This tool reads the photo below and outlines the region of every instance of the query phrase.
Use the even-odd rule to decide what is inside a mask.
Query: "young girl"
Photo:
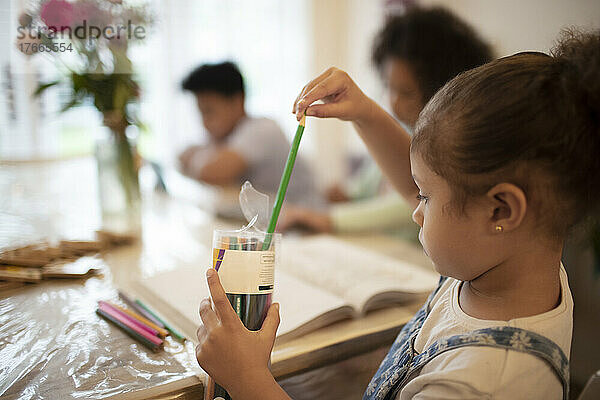
[[[493,59],[491,49],[466,22],[446,9],[437,7],[429,8],[414,7],[404,14],[388,18],[374,42],[372,58],[387,88],[388,106],[392,113],[411,134],[421,110],[432,96],[448,81],[459,73],[486,63]],[[368,160],[344,185],[331,187],[328,196],[347,202],[333,205],[326,211],[287,205],[279,220],[278,229],[285,230],[298,226],[319,232],[351,233],[384,230],[397,230],[416,241],[416,226],[409,220],[412,209],[397,193],[384,193],[380,190],[389,185],[382,180],[381,171],[372,159]]]
[[[430,101],[419,116],[412,142],[395,120],[364,95],[345,72],[332,68],[308,84],[295,103],[296,116],[334,117],[352,121],[375,158],[403,196],[415,199],[414,221],[421,226],[419,238],[427,255],[431,258],[442,277],[439,286],[416,316],[404,327],[365,392],[364,399],[558,399],[567,397],[573,305],[566,274],[561,264],[561,249],[569,227],[598,210],[600,177],[600,33],[566,35],[552,56],[530,52],[506,57],[461,74],[442,88]],[[288,399],[267,368],[279,320],[277,304],[272,306],[260,332],[246,331],[230,305],[213,269],[206,272],[215,310],[206,298],[199,307],[204,324],[198,331],[197,359],[201,366],[236,399]]]

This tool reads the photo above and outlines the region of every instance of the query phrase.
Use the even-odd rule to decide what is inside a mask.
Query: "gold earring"
[[[503,227],[499,225],[498,224],[495,228],[496,232],[500,233],[503,232]]]

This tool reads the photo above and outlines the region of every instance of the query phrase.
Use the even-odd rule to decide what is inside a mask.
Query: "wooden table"
[[[141,241],[135,245],[115,250],[103,255],[106,265],[103,276],[85,281],[44,283],[0,295],[0,319],[18,318],[21,304],[26,306],[36,324],[48,323],[49,314],[58,325],[53,330],[73,329],[81,334],[64,346],[72,350],[59,355],[61,348],[56,343],[47,345],[57,351],[49,355],[44,352],[43,343],[48,334],[41,330],[32,330],[38,337],[24,345],[22,350],[38,357],[37,361],[22,365],[27,374],[7,373],[12,338],[18,337],[18,328],[0,330],[0,382],[0,397],[17,398],[25,391],[36,391],[44,397],[65,398],[73,393],[106,397],[143,398],[200,398],[202,391],[202,372],[195,362],[192,342],[183,345],[170,340],[164,352],[150,355],[114,327],[109,327],[93,314],[97,299],[116,298],[116,288],[128,289],[135,281],[169,270],[207,264],[204,256],[210,247],[213,228],[230,228],[233,222],[216,219],[210,211],[212,206],[204,203],[201,207],[155,193],[145,192]],[[4,247],[44,238],[84,237],[100,226],[101,220],[96,198],[95,164],[89,158],[50,163],[18,165],[3,165],[0,169],[0,246]],[[424,298],[412,304],[375,311],[361,319],[339,322],[296,339],[276,342],[272,357],[272,370],[277,379],[284,383],[293,381],[293,377],[361,356],[391,343],[401,327],[416,311]],[[430,268],[430,263],[419,248],[391,237],[377,235],[370,238],[346,236],[341,239]],[[79,364],[81,374],[60,365],[75,366],[69,357],[80,357],[87,343],[93,348]],[[38,300],[49,296],[56,298],[37,307]],[[89,332],[108,330],[109,335],[93,335]],[[74,355],[73,343],[79,343],[79,353]],[[73,322],[71,315],[81,315],[80,320]],[[214,193],[207,192],[207,199],[214,199]]]

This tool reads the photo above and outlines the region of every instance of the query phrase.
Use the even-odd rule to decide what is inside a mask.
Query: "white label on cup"
[[[274,282],[274,271],[275,257],[273,251],[259,251],[225,250],[219,249],[221,253],[218,258],[222,260],[214,260],[213,265],[218,271],[221,282],[226,292],[232,294],[267,294],[273,292]]]

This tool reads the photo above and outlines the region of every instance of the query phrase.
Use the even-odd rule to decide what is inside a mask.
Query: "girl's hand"
[[[395,119],[362,92],[347,73],[335,68],[330,68],[304,87],[294,104],[297,119],[300,120],[303,114],[325,118],[332,117],[351,121],[379,166],[403,197],[411,204],[416,206],[415,197],[418,190],[411,175],[410,154],[410,136]],[[325,104],[312,104],[320,99]]]
[[[294,103],[294,111],[298,121],[306,110],[306,116],[314,116],[324,118],[336,117],[343,120],[354,121],[358,121],[367,118],[373,109],[373,101],[364,94],[346,72],[332,67],[306,85]],[[322,100],[324,104],[311,105],[318,100]]]
[[[292,206],[287,206],[281,218],[281,221],[278,225],[278,229],[285,231],[298,227],[308,229],[315,232],[333,232],[333,223],[330,216],[328,214],[304,208]]]
[[[334,203],[343,203],[348,202],[352,200],[348,195],[341,184],[336,184],[326,189],[326,197],[329,202]]]
[[[185,173],[189,172],[192,160],[196,154],[202,151],[204,146],[197,145],[193,145],[186,148],[183,152],[179,154],[178,158],[181,171]]]
[[[211,268],[207,272],[207,281],[214,304],[214,311],[209,298],[202,300],[199,311],[203,323],[197,331],[199,344],[196,348],[196,356],[199,364],[217,383],[225,388],[232,396],[241,394],[241,398],[245,398],[243,394],[248,388],[273,385],[275,382],[268,368],[269,361],[279,323],[279,305],[276,303],[271,306],[260,331],[249,331],[243,324],[233,309],[227,298],[216,271]]]

